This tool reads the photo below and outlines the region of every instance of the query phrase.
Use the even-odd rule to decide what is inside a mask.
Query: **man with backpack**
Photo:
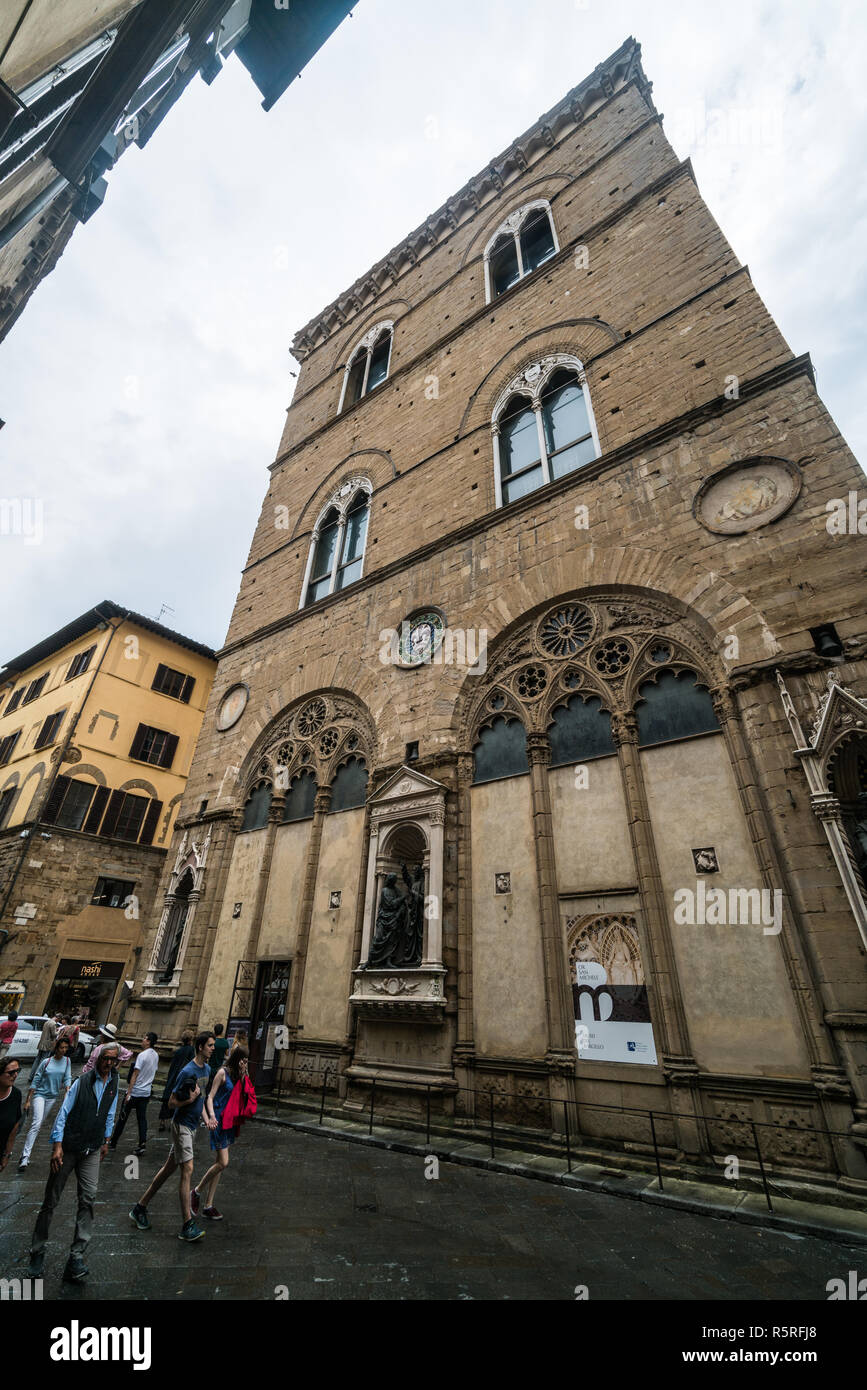
[[[36,1221],[30,1251],[30,1278],[41,1278],[50,1224],[68,1178],[74,1170],[77,1179],[78,1203],[74,1236],[63,1278],[69,1282],[80,1282],[88,1275],[83,1256],[92,1234],[93,1210],[98,1184],[100,1163],[106,1152],[113,1125],[117,1099],[117,1045],[110,1045],[103,1049],[96,1070],[76,1079],[67,1093],[50,1134],[53,1143],[50,1171],[41,1208]]]
[[[210,1031],[200,1033],[195,1040],[195,1056],[179,1073],[168,1103],[174,1117],[171,1124],[171,1148],[168,1159],[155,1176],[145,1193],[129,1212],[130,1218],[140,1230],[150,1229],[147,1207],[152,1198],[176,1169],[180,1170],[179,1196],[183,1222],[179,1238],[186,1241],[194,1241],[204,1237],[205,1232],[196,1222],[191,1213],[190,1195],[193,1166],[193,1143],[195,1134],[202,1120],[203,1110],[210,1077],[209,1063],[214,1047],[214,1034]],[[216,1121],[209,1107],[204,1120],[210,1130],[216,1128]]]

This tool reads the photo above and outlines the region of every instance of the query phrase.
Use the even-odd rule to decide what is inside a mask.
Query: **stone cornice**
[[[463,218],[474,216],[485,201],[499,195],[509,179],[521,177],[537,159],[544,156],[564,137],[631,83],[635,83],[650,105],[650,85],[641,66],[639,45],[632,37],[487,166],[341,295],[305,325],[294,337],[290,351],[301,362],[390,287],[398,278],[455,231]]]
[[[320,600],[314,607],[298,609],[224,646],[217,654],[219,660],[257,641],[285,630],[308,618],[314,610],[321,612],[353,595],[374,587],[439,552],[489,530],[502,520],[509,523],[522,512],[538,508],[540,502],[568,492],[585,481],[594,480],[709,418],[736,410],[755,398],[804,375],[814,384],[813,369],[808,353],[775,366],[752,380],[740,383],[740,396],[734,401],[720,395],[678,416],[595,460],[592,464],[541,487],[507,507],[486,512],[467,525],[450,532],[366,575],[349,589]],[[271,559],[289,545],[299,543],[297,538],[244,568],[244,573]],[[780,665],[780,658],[773,658],[773,665]]]

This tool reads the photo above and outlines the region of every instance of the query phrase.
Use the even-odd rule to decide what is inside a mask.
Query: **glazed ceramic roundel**
[[[226,731],[238,722],[245,709],[249,696],[248,688],[241,683],[231,688],[226,694],[219,705],[216,722],[219,731]]]
[[[413,667],[430,662],[441,644],[445,628],[445,619],[437,610],[427,610],[413,615],[401,624],[399,651],[399,659],[401,664],[407,667]]]

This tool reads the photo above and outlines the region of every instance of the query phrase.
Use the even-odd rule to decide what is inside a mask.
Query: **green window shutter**
[[[108,787],[98,786],[85,822],[82,828],[85,833],[96,834],[99,828],[101,818],[110,794]]]
[[[148,808],[139,839],[139,843],[148,845],[152,844],[163,805],[163,801],[152,799]]]

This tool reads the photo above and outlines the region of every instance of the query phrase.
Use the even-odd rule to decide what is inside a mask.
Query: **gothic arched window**
[[[367,793],[368,771],[362,758],[352,758],[339,768],[332,782],[331,812],[341,811],[365,805]]]
[[[487,303],[497,298],[521,279],[530,274],[559,251],[550,206],[545,200],[537,200],[516,210],[502,223],[488,243],[484,256]]]
[[[306,769],[292,780],[285,800],[283,818],[284,822],[298,821],[310,818],[314,815],[314,803],[317,790],[317,784],[314,774]]]
[[[554,767],[615,753],[616,749],[612,740],[609,712],[602,710],[599,697],[592,696],[585,699],[576,694],[553,712],[549,733],[551,752],[551,766]]]
[[[681,672],[663,671],[656,681],[647,681],[639,689],[636,708],[640,747],[682,739],[694,735],[719,730],[719,725],[708,690],[698,686],[694,672]]]
[[[523,774],[529,771],[526,744],[526,731],[519,720],[500,717],[480,731],[479,739],[474,749],[474,784]]]
[[[389,321],[377,325],[368,332],[349,357],[345,371],[338,412],[353,405],[385,381],[388,375],[393,337],[393,324]]]
[[[365,487],[359,487],[344,503],[334,499],[314,529],[308,561],[308,570],[302,592],[301,607],[314,603],[332,593],[341,591],[361,577],[369,511],[369,495]]]
[[[245,804],[241,830],[246,831],[263,828],[267,823],[272,797],[272,788],[266,783],[261,783],[252,790]]]
[[[175,890],[174,901],[168,913],[155,969],[159,971],[158,979],[162,984],[170,981],[174,971],[182,940],[190,905],[189,897],[194,885],[194,879],[191,870],[187,869],[181,878]]]
[[[496,505],[501,506],[513,502],[553,479],[562,477],[594,460],[601,452],[580,361],[560,358],[532,364],[512,383],[495,407],[493,421]]]

